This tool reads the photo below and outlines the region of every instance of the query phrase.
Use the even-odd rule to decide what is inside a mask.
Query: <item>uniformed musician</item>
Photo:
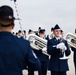
[[[48,41],[48,44],[47,44],[47,52],[51,55],[50,61],[49,61],[49,68],[51,72],[51,75],[66,75],[66,71],[68,71],[70,69],[68,68],[68,59],[59,59],[64,56],[63,55],[65,53],[66,56],[69,56],[70,55],[70,50],[68,46],[67,41],[64,40],[61,36],[61,30],[60,27],[57,24],[55,25],[53,32],[54,33],[55,37],[54,37]],[[64,53],[63,52],[64,52]]]
[[[49,38],[52,39],[54,37],[53,30],[53,26],[51,29],[51,34]]]
[[[41,49],[43,50],[39,49],[40,50],[33,49],[33,50],[38,58],[39,65],[38,69],[39,73],[39,75],[47,75],[48,66],[49,56],[46,55],[41,52],[46,50],[46,48]],[[29,67],[28,70],[28,75],[34,75],[34,71],[37,71],[36,68]],[[40,31],[39,29],[39,37],[43,38],[44,40],[45,36],[45,29],[41,29]],[[30,63],[29,65],[31,65]]]
[[[35,66],[37,62],[37,57],[36,59],[32,52],[30,45],[28,41],[23,39],[24,38],[18,38],[18,37],[13,35],[11,32],[13,29],[15,25],[14,22],[15,18],[14,17],[13,10],[10,6],[4,5],[0,7],[0,75],[23,75],[22,72],[23,69],[25,68],[26,62],[31,62]]]
[[[75,75],[76,75],[76,48],[72,47],[71,48],[73,52],[73,58],[75,70]]]
[[[41,75],[47,75],[48,66],[49,56],[46,55],[41,52],[47,50],[44,48],[38,52],[36,51],[38,50],[34,50],[36,54],[40,61],[41,65]],[[46,39],[45,36],[45,32],[46,34],[45,29],[41,29],[40,31],[39,29],[39,37],[44,38],[42,39]]]

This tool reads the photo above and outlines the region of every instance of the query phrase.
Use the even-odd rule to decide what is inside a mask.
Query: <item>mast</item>
[[[10,1],[14,1],[15,8],[17,15],[19,22],[20,28],[23,34],[23,30],[22,21],[20,18],[20,16],[18,8],[17,0],[12,0]]]

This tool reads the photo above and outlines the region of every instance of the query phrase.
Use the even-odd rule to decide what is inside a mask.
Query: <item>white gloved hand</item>
[[[62,49],[64,45],[64,43],[59,43],[58,45],[57,43],[57,47],[56,45],[57,49],[60,49],[58,48]]]
[[[47,49],[45,46],[42,50],[43,52],[48,50]]]
[[[59,43],[56,47],[57,49],[66,50],[67,49],[64,43]]]

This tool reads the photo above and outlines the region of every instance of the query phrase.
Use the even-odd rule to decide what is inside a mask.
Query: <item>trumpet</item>
[[[34,34],[30,34],[29,36],[28,34],[27,40],[29,40],[30,44],[30,46],[34,49],[38,50],[43,48],[46,47],[47,49],[47,40],[44,39],[39,37],[38,36]],[[43,51],[42,53],[48,56],[51,56],[46,52],[48,51]]]
[[[75,35],[71,33],[67,33],[64,37],[64,38],[67,42],[69,46],[76,48],[76,35]]]

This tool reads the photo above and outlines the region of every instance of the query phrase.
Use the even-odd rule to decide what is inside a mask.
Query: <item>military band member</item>
[[[76,33],[76,28],[75,30],[75,35]]]
[[[49,38],[52,39],[54,37],[53,30],[54,28],[52,26],[51,30],[51,34]]]
[[[26,62],[30,62],[35,65],[36,65],[37,61],[37,57],[36,59],[32,52],[32,50],[28,41],[23,39],[24,38],[18,38],[18,37],[13,35],[11,31],[12,31],[15,25],[14,22],[15,18],[14,17],[13,10],[10,6],[4,5],[5,6],[1,6],[0,9],[0,75],[23,75],[22,72],[23,69],[25,68]]]
[[[33,34],[33,31],[30,29],[29,28],[28,35],[30,34]]]
[[[21,30],[19,30],[17,36],[19,38],[21,38],[22,37],[23,39],[23,35]]]
[[[68,56],[70,55],[70,50],[68,46],[67,41],[65,41],[65,40],[61,38],[61,30],[59,26],[57,25],[55,25],[53,32],[55,36],[56,37],[54,37],[48,41],[47,47],[47,51],[51,56],[49,63],[49,68],[51,72],[51,75],[66,75],[66,71],[68,71],[69,70],[68,65],[68,59],[61,59],[59,58],[63,57],[64,53],[62,52],[65,52],[65,55]]]
[[[27,31],[23,30],[23,38],[26,39],[26,32]]]
[[[41,52],[42,53],[35,52],[40,61],[41,65],[41,75],[47,75],[48,66],[49,56],[46,55]],[[39,37],[44,38],[42,39],[47,39],[45,37],[46,31],[45,33],[45,29],[41,29],[40,31],[39,29]],[[46,49],[44,48],[41,50],[44,51]]]
[[[35,33],[38,37],[39,34],[39,31],[43,28],[39,27],[38,26],[38,31],[35,31]]]
[[[42,75],[47,75],[48,66],[49,56],[46,55],[41,52],[46,50],[44,47],[41,51],[41,49],[38,50],[34,49],[33,50],[38,58],[39,60],[38,59],[39,64],[38,71],[39,69],[39,74]],[[41,29],[40,31],[39,29],[39,37],[43,38],[44,40],[45,38],[45,29]],[[35,68],[29,67],[29,74],[27,75],[34,75]],[[30,65],[31,65],[31,64],[30,63]]]
[[[64,37],[64,33],[62,29],[61,32],[61,36]]]
[[[75,75],[76,75],[76,48],[72,47],[71,48],[73,52],[73,58],[75,70]]]

